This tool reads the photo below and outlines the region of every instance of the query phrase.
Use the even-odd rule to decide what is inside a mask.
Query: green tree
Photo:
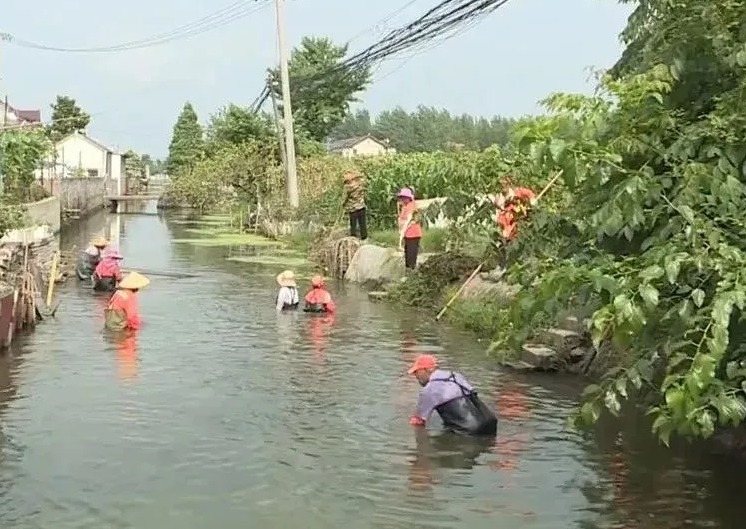
[[[262,142],[276,141],[272,123],[268,115],[256,113],[247,108],[238,106],[234,104],[229,104],[210,117],[210,121],[206,129],[207,152],[214,152],[223,147],[230,144],[238,144],[255,141]]]
[[[51,105],[52,112],[51,119],[51,123],[48,127],[47,131],[52,141],[56,142],[76,131],[82,131],[86,129],[90,122],[90,115],[86,113],[77,105],[76,100],[68,96],[58,95],[54,104]]]
[[[371,134],[382,139],[388,139],[392,147],[401,153],[416,152],[431,152],[439,150],[481,150],[494,145],[503,146],[508,143],[514,120],[498,117],[490,119],[473,117],[469,115],[453,116],[447,110],[430,107],[421,106],[411,113],[401,108],[384,111],[372,121],[368,111],[362,110],[349,114],[345,119],[332,133],[333,138],[346,138]]]
[[[169,147],[169,153],[166,165],[167,172],[171,177],[176,178],[191,171],[204,154],[204,144],[203,129],[199,123],[197,115],[191,103],[186,102],[173,128],[172,138]]]
[[[142,162],[150,169],[150,173],[154,175],[156,174],[160,174],[165,172],[165,162],[162,160],[154,158],[147,154],[142,154]]]
[[[51,150],[51,143],[44,131],[37,129],[25,131],[10,131],[0,135],[0,150],[2,154],[2,170],[4,194],[17,200],[22,201],[29,199],[32,186],[35,181],[35,170],[40,168],[45,157]]]
[[[305,130],[311,139],[321,142],[325,141],[333,130],[342,122],[349,111],[349,105],[357,100],[355,96],[369,85],[371,77],[369,68],[349,68],[340,65],[347,52],[347,46],[337,46],[328,38],[304,37],[300,46],[293,50],[289,63],[290,88],[295,124],[297,128]],[[279,104],[282,100],[279,69],[272,69],[270,73],[270,83]]]

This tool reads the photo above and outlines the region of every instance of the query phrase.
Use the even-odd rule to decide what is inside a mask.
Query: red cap
[[[438,362],[435,356],[427,354],[418,355],[412,365],[408,371],[408,374],[414,374],[416,371],[424,369],[426,370],[430,369],[434,369],[438,367]]]

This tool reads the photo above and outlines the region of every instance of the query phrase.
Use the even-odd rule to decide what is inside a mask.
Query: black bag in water
[[[455,433],[478,436],[496,436],[498,420],[494,412],[480,399],[476,391],[470,390],[457,382],[455,375],[452,371],[449,377],[442,379],[433,379],[433,381],[451,382],[458,385],[463,395],[438,406],[436,410],[440,416],[446,429]]]

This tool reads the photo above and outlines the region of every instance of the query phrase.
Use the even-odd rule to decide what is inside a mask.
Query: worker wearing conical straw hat
[[[285,270],[277,276],[277,282],[280,287],[276,300],[276,307],[277,311],[294,310],[298,308],[300,300],[294,273],[289,270]]]
[[[102,258],[103,252],[110,242],[107,239],[99,236],[92,239],[88,247],[80,254],[76,267],[76,275],[81,280],[90,280],[96,267]]]
[[[107,328],[111,330],[136,330],[140,328],[142,323],[139,313],[139,309],[137,297],[139,291],[149,285],[150,280],[137,272],[133,271],[124,277],[119,283],[116,291],[112,297],[105,312],[105,322]]]

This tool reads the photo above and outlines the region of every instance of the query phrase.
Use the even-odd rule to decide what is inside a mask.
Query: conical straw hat
[[[123,278],[119,284],[119,288],[123,289],[132,290],[138,290],[144,288],[149,285],[150,281],[149,279],[135,271],[133,271]]]
[[[293,271],[287,270],[277,276],[277,280],[278,284],[282,287],[296,287],[297,285]]]

